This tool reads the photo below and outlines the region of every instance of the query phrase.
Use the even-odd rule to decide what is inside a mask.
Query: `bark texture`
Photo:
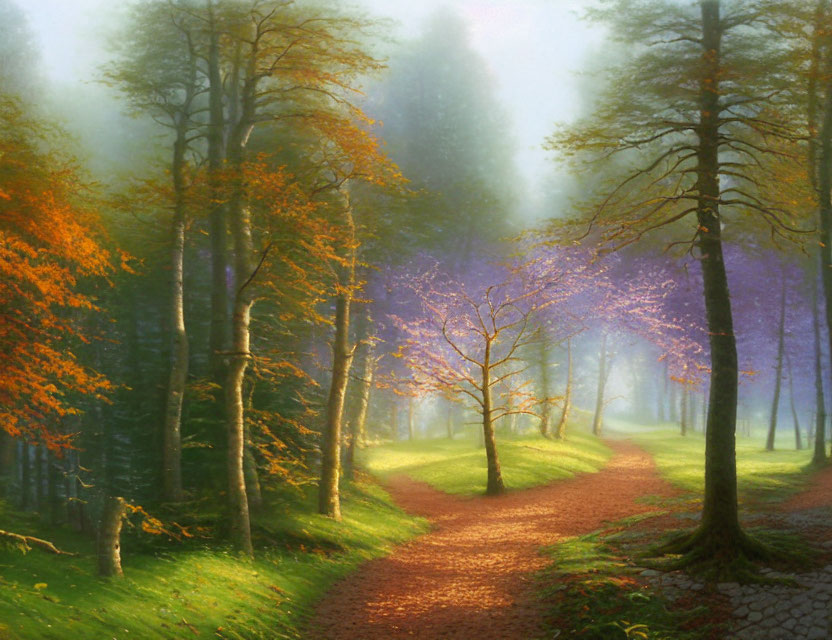
[[[121,564],[120,539],[123,520],[126,510],[126,505],[123,497],[107,497],[103,506],[98,531],[97,544],[98,566],[98,574],[103,577],[120,577],[124,575]]]

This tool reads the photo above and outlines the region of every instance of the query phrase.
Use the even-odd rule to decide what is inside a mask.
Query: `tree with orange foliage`
[[[56,151],[44,151],[56,132],[25,116],[23,104],[9,97],[0,97],[0,429],[13,438],[40,442],[54,451],[70,446],[71,436],[60,432],[55,426],[61,417],[79,412],[73,405],[73,396],[77,394],[100,396],[110,388],[108,380],[78,362],[69,347],[74,341],[87,341],[74,322],[80,313],[98,311],[93,298],[80,292],[76,286],[82,278],[105,276],[112,271],[112,254],[102,245],[96,212],[83,201],[84,190],[70,158]]]

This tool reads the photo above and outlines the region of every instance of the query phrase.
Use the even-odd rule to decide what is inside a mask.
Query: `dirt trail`
[[[397,477],[387,486],[397,503],[410,512],[429,518],[435,530],[397,548],[391,556],[369,562],[358,572],[337,585],[319,606],[308,637],[315,640],[392,640],[400,638],[488,640],[525,640],[540,637],[541,613],[536,602],[532,574],[547,564],[539,549],[561,539],[595,530],[604,522],[652,510],[650,506],[633,502],[637,497],[648,495],[674,495],[674,490],[656,474],[651,457],[628,442],[610,442],[615,453],[604,470],[549,485],[492,498],[461,498],[450,496],[404,477]]]
[[[825,506],[832,506],[832,465],[818,472],[813,478],[808,488],[785,502],[782,506],[783,510],[790,511],[815,508]]]

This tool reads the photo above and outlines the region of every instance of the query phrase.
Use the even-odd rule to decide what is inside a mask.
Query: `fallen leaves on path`
[[[400,638],[487,640],[525,640],[540,637],[542,615],[532,575],[546,565],[547,559],[539,553],[540,548],[568,537],[587,533],[599,528],[605,522],[656,509],[635,499],[647,495],[674,496],[674,490],[657,475],[651,457],[628,442],[610,442],[615,454],[603,470],[545,486],[494,497],[461,498],[450,496],[401,475],[390,481],[388,488],[397,503],[411,513],[428,518],[435,530],[397,548],[391,556],[369,562],[358,572],[336,585],[319,606],[308,637],[318,640],[392,640]]]
[[[815,474],[808,488],[785,502],[782,506],[783,510],[790,511],[804,509],[809,509],[826,506],[832,506],[832,466],[828,466]]]

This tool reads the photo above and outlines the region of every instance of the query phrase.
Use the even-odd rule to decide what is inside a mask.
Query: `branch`
[[[51,542],[30,536],[23,535],[11,532],[0,530],[0,539],[4,539],[13,541],[22,544],[26,550],[30,550],[30,545],[37,547],[54,554],[61,555],[75,556],[77,554],[60,550]]]
[[[263,251],[259,262],[257,266],[249,277],[243,285],[238,289],[238,294],[242,292],[254,279],[264,263],[269,251],[273,245],[271,241]]]

